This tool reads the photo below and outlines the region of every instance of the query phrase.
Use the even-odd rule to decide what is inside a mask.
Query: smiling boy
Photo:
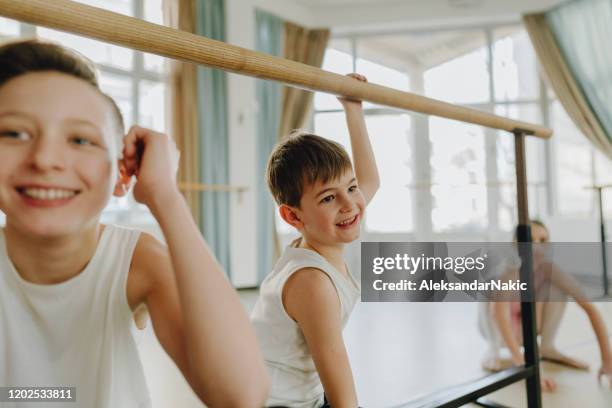
[[[311,134],[293,133],[276,147],[270,156],[267,172],[268,185],[278,205],[281,218],[300,232],[301,237],[287,247],[271,273],[266,277],[260,288],[260,296],[251,317],[272,381],[272,390],[266,406],[309,407],[331,406],[338,408],[357,407],[357,396],[350,366],[342,335],[342,330],[360,294],[359,285],[349,272],[344,261],[344,245],[358,239],[366,205],[370,202],[379,186],[378,172],[366,128],[361,102],[341,98],[346,115],[355,167],[354,172],[349,156],[339,144]],[[361,75],[351,74],[358,80],[366,80]]]
[[[99,90],[95,72],[88,62],[61,46],[32,40],[0,46],[0,210],[6,214],[6,226],[0,229],[0,387],[75,387],[77,401],[69,406],[103,408],[152,406],[133,335],[135,310],[147,306],[156,336],[199,398],[210,406],[260,406],[268,390],[265,369],[244,309],[198,230],[176,185],[177,152],[169,136],[134,126],[124,138],[122,119],[114,102]],[[139,231],[100,223],[100,215],[112,195],[124,195],[134,175],[136,179],[134,199],[147,205],[160,225],[168,246]]]

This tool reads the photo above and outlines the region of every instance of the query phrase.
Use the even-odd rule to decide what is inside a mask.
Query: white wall
[[[256,219],[256,204],[255,185],[257,178],[265,175],[255,173],[256,159],[256,131],[257,109],[255,90],[255,79],[229,73],[228,78],[228,93],[229,99],[228,114],[229,118],[230,166],[230,184],[248,187],[248,191],[241,194],[232,194],[231,198],[230,217],[231,261],[232,281],[236,287],[249,287],[257,284]],[[255,9],[259,8],[274,14],[286,20],[309,27],[312,21],[308,10],[292,0],[226,0],[227,37],[226,42],[250,49],[255,49]]]

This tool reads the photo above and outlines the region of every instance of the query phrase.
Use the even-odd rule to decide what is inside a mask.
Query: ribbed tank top
[[[57,408],[98,408],[151,407],[150,399],[134,336],[136,329],[126,294],[127,279],[133,252],[139,237],[139,231],[108,225],[103,230],[93,257],[83,271],[74,277],[59,284],[43,285],[30,283],[21,278],[7,255],[4,231],[0,228],[0,386],[67,386],[76,387],[76,402],[48,403]],[[16,405],[0,404],[3,407],[41,407],[40,401]]]
[[[346,276],[341,273],[319,254],[310,250],[292,246],[287,247],[273,269],[266,277],[260,286],[260,296],[253,309],[251,318],[271,379],[271,392],[265,406],[307,407],[320,407],[323,403],[323,389],[311,355],[302,332],[297,324],[287,313],[282,302],[282,292],[287,279],[295,272],[304,268],[316,268],[327,274],[336,288],[341,306],[341,319],[344,327],[360,294],[359,284],[350,273]]]

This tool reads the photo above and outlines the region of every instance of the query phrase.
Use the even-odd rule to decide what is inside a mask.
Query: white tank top
[[[65,282],[49,285],[32,284],[21,278],[7,255],[4,231],[0,228],[0,386],[67,386],[76,387],[76,402],[48,403],[57,408],[98,408],[151,407],[150,399],[134,336],[136,329],[126,294],[127,278],[134,249],[140,233],[134,230],[109,225],[104,228],[93,257],[81,273]],[[46,403],[32,402],[16,404],[0,404],[3,407],[40,407]]]
[[[349,272],[348,277],[342,274],[316,252],[306,249],[288,246],[271,273],[266,276],[260,288],[260,296],[251,314],[251,318],[271,379],[271,391],[266,406],[307,407],[320,407],[323,403],[323,389],[315,366],[303,335],[298,325],[287,313],[282,302],[282,292],[287,279],[295,272],[304,268],[315,268],[324,272],[329,276],[337,291],[341,306],[341,319],[344,327],[360,294],[359,284]]]

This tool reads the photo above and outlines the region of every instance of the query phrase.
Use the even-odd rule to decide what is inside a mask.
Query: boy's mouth
[[[78,190],[59,188],[33,187],[27,186],[29,187],[17,187],[17,191],[27,202],[45,205],[47,206],[52,205],[57,205],[65,203],[81,192]]]
[[[359,219],[359,214],[356,214],[354,217],[347,219],[335,225],[341,228],[347,228],[351,227],[357,223]]]

